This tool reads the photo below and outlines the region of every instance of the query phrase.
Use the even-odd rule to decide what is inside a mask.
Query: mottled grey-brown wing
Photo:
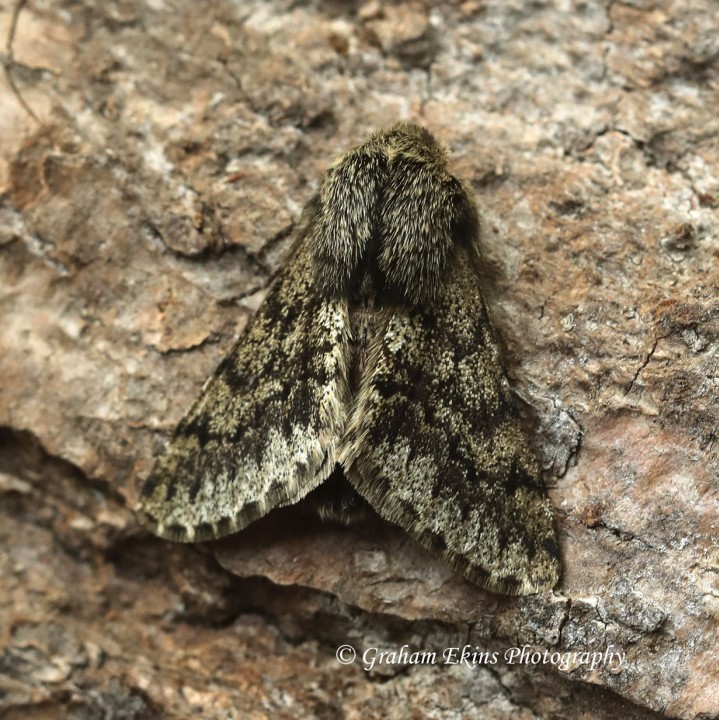
[[[414,310],[386,309],[378,319],[377,330],[339,457],[354,488],[386,519],[400,525],[425,547],[438,554],[462,574],[489,591],[523,595],[555,586],[559,574],[558,549],[551,506],[542,483],[539,464],[529,444],[501,364],[499,352],[468,249],[460,247],[447,270],[446,281],[435,304]]]
[[[348,405],[347,370],[349,359],[349,330],[346,302],[322,298],[313,286],[306,242],[300,244],[274,283],[243,337],[223,360],[174,434],[164,455],[160,457],[141,490],[139,517],[156,535],[176,541],[194,541],[220,537],[239,530],[273,508],[295,502],[325,479],[335,465],[335,447],[345,425]]]

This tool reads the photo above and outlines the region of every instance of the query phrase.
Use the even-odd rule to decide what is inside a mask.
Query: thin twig
[[[24,7],[27,0],[18,0],[14,7],[9,31],[6,42],[6,56],[3,62],[4,73],[9,86],[23,108],[40,126],[44,124],[24,99],[12,76],[12,68],[15,64],[13,50],[13,44],[20,13]]]

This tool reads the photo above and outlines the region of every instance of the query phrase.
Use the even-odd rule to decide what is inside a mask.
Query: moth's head
[[[376,142],[384,147],[390,161],[394,158],[414,159],[420,162],[433,163],[439,168],[446,169],[449,151],[447,147],[440,144],[426,128],[412,123],[399,123],[391,128],[379,131],[369,138],[368,143]]]
[[[479,230],[478,214],[470,192],[463,182],[449,172],[447,165],[447,152],[426,129],[417,125],[403,123],[371,135],[366,142],[341,156],[327,172],[319,192],[317,218],[312,237],[315,259],[316,280],[326,292],[345,295],[370,269],[375,272],[387,296],[414,305],[433,301],[443,286],[445,273],[454,248],[463,243],[475,246]]]

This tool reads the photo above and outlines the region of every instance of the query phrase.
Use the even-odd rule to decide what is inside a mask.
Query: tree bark
[[[713,0],[591,3],[419,2],[218,2],[209,3],[36,3],[0,9],[0,32],[12,40],[4,57],[10,81],[0,85],[0,640],[0,715],[10,718],[339,717],[705,718],[719,716],[718,384],[719,380],[719,12]],[[371,131],[402,120],[420,122],[452,148],[452,169],[471,183],[484,219],[485,292],[513,384],[532,424],[557,516],[564,574],[555,591],[517,599],[483,593],[387,524],[337,529],[288,508],[223,542],[181,547],[151,538],[131,512],[157,451],[259,304],[288,244],[300,212],[335,156]],[[343,666],[334,655],[344,643],[356,648],[357,661]],[[457,664],[451,647],[475,653]],[[527,656],[509,663],[513,647]]]

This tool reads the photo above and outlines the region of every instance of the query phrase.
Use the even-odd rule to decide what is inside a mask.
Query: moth
[[[276,508],[292,504],[310,494],[325,517],[350,521],[368,504],[381,517],[404,528],[415,540],[482,588],[505,594],[529,594],[555,586],[560,565],[552,509],[542,482],[540,467],[517,410],[480,288],[479,216],[469,187],[448,170],[446,152],[425,128],[403,123],[374,134],[338,158],[324,176],[320,189],[304,210],[288,257],[245,333],[211,376],[142,487],[139,517],[155,535],[181,543],[214,539],[236,532]]]

